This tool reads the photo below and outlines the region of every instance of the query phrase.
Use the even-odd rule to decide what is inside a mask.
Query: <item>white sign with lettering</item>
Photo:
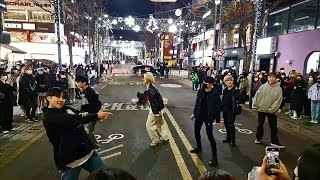
[[[145,111],[149,110],[149,106],[147,105],[138,105],[126,103],[105,103],[103,106],[103,110],[106,111]]]
[[[5,28],[14,29],[22,29],[22,24],[10,23],[5,23]]]

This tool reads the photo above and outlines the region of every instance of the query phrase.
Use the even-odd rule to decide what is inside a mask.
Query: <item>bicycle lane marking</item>
[[[170,111],[166,108],[165,107],[165,111],[171,122],[178,134],[178,135],[182,141],[184,145],[188,151],[188,152],[193,149],[191,144],[183,132],[173,116]],[[203,163],[198,156],[199,155],[189,153],[192,159],[200,174],[204,174],[202,173],[206,172],[206,169]]]

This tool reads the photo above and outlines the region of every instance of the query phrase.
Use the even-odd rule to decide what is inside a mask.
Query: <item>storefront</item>
[[[258,39],[256,52],[257,56],[256,63],[256,70],[259,70],[267,72],[273,72],[275,69],[275,63],[277,60],[277,56],[276,58],[275,54],[277,50],[277,37],[270,37],[268,38]]]
[[[224,49],[224,54],[222,57],[218,58],[215,58],[218,60],[219,66],[217,67],[224,69],[230,68],[230,67],[235,69],[238,74],[241,74],[244,70],[246,66],[244,50],[244,48],[227,48],[229,49]]]
[[[277,72],[280,68],[285,68],[286,73],[288,73],[292,70],[295,70],[304,75],[307,75],[312,68],[315,71],[319,71],[320,39],[320,29],[315,30],[302,32],[278,36],[278,49],[279,55],[276,62],[276,68]]]

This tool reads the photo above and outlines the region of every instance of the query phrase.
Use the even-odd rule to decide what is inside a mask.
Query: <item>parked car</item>
[[[148,72],[151,72],[156,78],[159,74],[156,69],[152,66],[148,65],[140,65],[132,67],[133,73],[133,75],[138,75],[140,69],[141,75],[142,75]]]

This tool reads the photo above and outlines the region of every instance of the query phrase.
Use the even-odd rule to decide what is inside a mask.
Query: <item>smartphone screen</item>
[[[279,169],[280,167],[280,149],[277,147],[273,147],[269,146],[267,147],[266,148],[267,164],[268,174],[271,174],[270,169]]]

